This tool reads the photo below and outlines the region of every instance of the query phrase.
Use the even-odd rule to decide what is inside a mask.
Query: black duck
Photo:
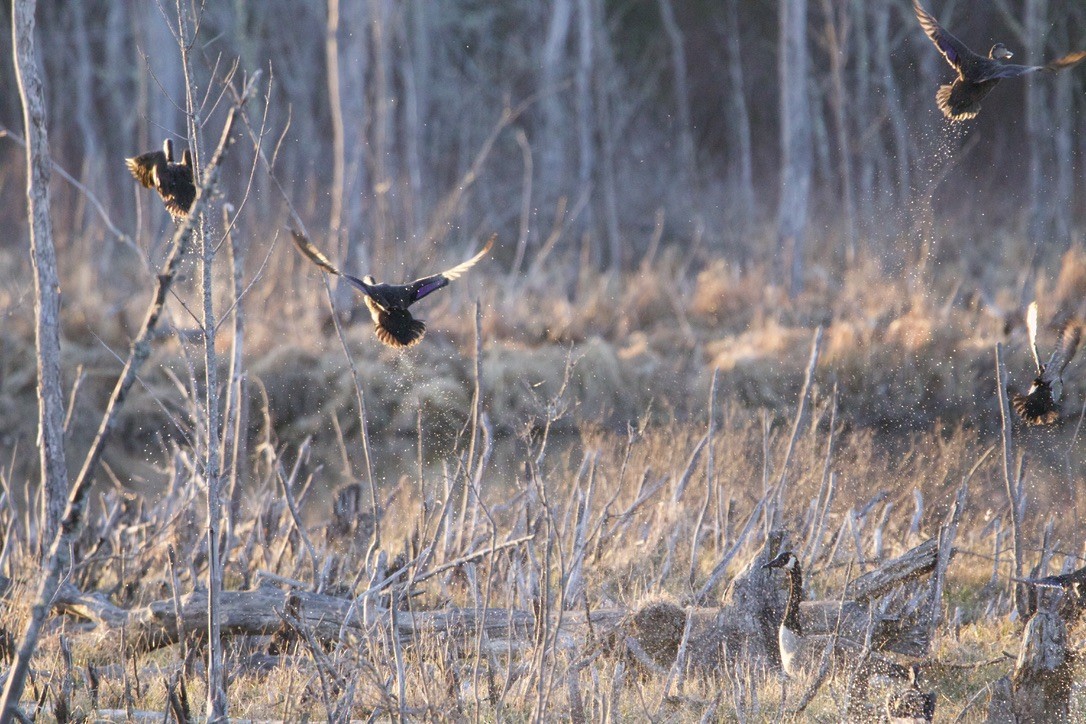
[[[497,236],[492,236],[482,250],[470,259],[456,266],[437,274],[421,278],[406,284],[379,284],[371,275],[360,279],[339,271],[317,247],[302,233],[292,230],[293,239],[298,249],[324,271],[342,277],[364,295],[364,300],[375,326],[375,332],[379,340],[390,347],[399,348],[411,347],[421,341],[426,331],[424,322],[413,317],[409,310],[411,305],[435,291],[444,287],[471,268],[490,251]]]
[[[196,193],[191,156],[187,147],[183,152],[180,164],[174,161],[172,141],[167,137],[162,150],[149,152],[125,159],[126,164],[135,179],[144,187],[154,189],[158,192],[168,212],[175,218],[183,218],[187,216],[195,199]]]
[[[961,41],[941,26],[932,15],[925,10],[918,0],[913,0],[914,9],[922,28],[958,75],[953,83],[942,85],[936,93],[937,105],[947,118],[955,122],[974,118],[981,109],[980,103],[1002,79],[1013,78],[1038,71],[1054,72],[1072,67],[1086,58],[1086,51],[1073,52],[1040,66],[1022,65],[1007,63],[1014,54],[1000,42],[992,46],[987,57],[974,53]]]
[[[1076,322],[1072,321],[1065,325],[1060,335],[1059,340],[1047,363],[1041,364],[1036,343],[1037,327],[1037,305],[1034,301],[1028,308],[1026,318],[1030,349],[1036,366],[1037,374],[1029,390],[1025,395],[1014,391],[1011,395],[1011,403],[1014,409],[1028,425],[1048,425],[1057,421],[1060,415],[1059,403],[1062,397],[1063,387],[1062,374],[1076,352],[1081,333],[1080,325]]]

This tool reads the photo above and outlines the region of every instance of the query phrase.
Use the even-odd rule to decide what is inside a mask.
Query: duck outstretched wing
[[[978,57],[965,44],[944,28],[938,22],[932,15],[925,10],[918,0],[913,0],[913,7],[920,24],[926,34],[952,67],[960,72],[963,64],[967,60]]]
[[[1081,338],[1081,325],[1073,321],[1065,325],[1060,335],[1057,345],[1044,368],[1044,376],[1048,381],[1062,377],[1063,372],[1075,354]]]
[[[492,235],[483,249],[471,258],[464,262],[440,273],[418,279],[408,285],[411,301],[417,301],[431,293],[447,285],[450,281],[458,278],[480,261],[480,260],[491,251],[497,235]]]

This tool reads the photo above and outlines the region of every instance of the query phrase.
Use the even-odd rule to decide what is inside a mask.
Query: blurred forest
[[[1077,359],[1066,371],[1059,421],[1034,429],[1013,417],[1004,390],[1025,390],[1037,372],[1022,320],[1026,303],[1038,301],[1043,360],[1066,323],[1086,318],[1086,67],[1000,83],[975,121],[950,125],[936,108],[935,92],[953,73],[919,26],[910,0],[38,0],[36,39],[54,169],[47,197],[41,123],[24,124],[13,51],[29,109],[37,100],[26,1],[0,20],[0,407],[0,599],[0,654],[11,660],[15,630],[25,631],[5,685],[12,702],[54,712],[164,710],[188,720],[184,680],[206,689],[209,717],[225,716],[228,671],[235,713],[291,720],[324,708],[330,721],[365,715],[603,720],[649,714],[638,676],[638,710],[624,668],[658,673],[655,719],[679,701],[692,721],[731,706],[742,721],[779,720],[785,705],[775,621],[792,609],[765,564],[783,543],[800,553],[819,599],[846,604],[846,581],[897,554],[914,555],[924,567],[860,596],[866,641],[856,669],[871,655],[876,611],[901,621],[909,658],[925,657],[930,679],[965,722],[986,691],[993,710],[1056,650],[1062,711],[1086,709],[1066,635],[1035,585],[1062,555],[1070,625],[1080,618],[1085,464],[1077,441],[1086,415],[1086,378]],[[1001,40],[1025,63],[1037,63],[1086,47],[1086,4],[1080,0],[924,0],[930,12],[980,54]],[[427,338],[406,353],[379,345],[358,297],[293,250],[288,227],[300,225],[343,271],[399,283],[467,260],[495,233],[494,253],[419,306]],[[219,645],[223,593],[259,593],[266,583],[349,607],[334,632],[308,638],[290,603],[241,604],[282,618],[240,632],[264,662],[251,666]],[[679,604],[715,606],[717,592],[753,615],[737,649],[717,638],[707,645],[746,664],[721,679],[704,678],[705,698],[682,697],[687,642],[702,638]],[[217,180],[180,225],[126,171],[125,158],[160,147],[166,137]],[[127,637],[138,617],[169,622],[208,633],[202,640],[145,635],[149,648],[181,643],[165,686],[129,687]],[[636,659],[595,646],[597,610],[615,610],[619,628],[654,610],[679,637]],[[446,608],[497,606],[534,621],[522,655],[511,637],[484,655],[485,628],[440,619]],[[422,627],[405,666],[400,617],[416,606],[476,641],[462,649]],[[65,624],[42,626],[53,605],[93,623],[95,642],[69,650]],[[19,699],[39,635],[53,666],[48,687]],[[586,644],[560,640],[561,618],[583,610]],[[61,308],[54,321],[55,283],[39,250],[55,244]],[[850,695],[825,697],[815,708],[840,721]],[[1006,654],[1029,619],[1012,683]],[[790,590],[804,590],[795,556],[787,566]],[[364,646],[344,635],[358,613]],[[191,672],[206,643],[207,677]],[[875,696],[852,702],[881,717]],[[37,362],[45,370],[39,425]],[[967,557],[945,586],[952,555]],[[87,687],[72,684],[86,662]]]
[[[648,245],[660,211],[668,243],[703,244],[743,263],[778,251],[750,229],[777,219],[781,189],[810,175],[810,227],[829,231],[834,253],[851,254],[913,229],[930,196],[950,231],[973,243],[994,227],[1009,227],[1045,244],[1065,248],[1082,216],[1086,73],[1074,72],[1003,83],[967,132],[945,135],[932,96],[951,71],[922,33],[907,0],[558,0],[523,2],[395,0],[237,2],[201,5],[192,71],[199,88],[210,90],[236,57],[245,72],[264,70],[274,81],[267,108],[270,129],[286,130],[276,166],[299,208],[335,239],[365,246],[352,265],[413,240],[465,236],[483,227],[524,242],[530,259],[563,210],[571,229],[561,244],[588,242],[591,262],[601,267],[637,264]],[[168,21],[172,5],[94,1],[42,1],[38,13],[52,149],[60,164],[96,193],[121,230],[136,229],[137,196],[123,173],[122,157],[160,145],[163,136],[185,137],[183,71]],[[995,0],[978,5],[953,1],[927,3],[939,20],[980,53],[1001,39],[1031,63],[1086,45],[1086,6],[1073,0]],[[93,210],[71,186],[58,182],[54,197],[61,246],[82,243],[80,258],[97,258],[112,242]],[[498,139],[459,215],[441,219],[440,204],[468,170],[506,105],[531,104]],[[21,149],[10,141],[0,145],[0,223],[10,230],[23,228]],[[799,82],[796,158],[782,159],[782,89]],[[269,225],[284,213],[259,176],[251,215]],[[0,123],[20,129],[17,93],[0,97]],[[784,25],[790,16],[804,31],[796,49],[785,48]],[[12,67],[0,65],[0,87],[15,89]],[[11,58],[10,28],[0,34],[0,53]],[[23,234],[8,233],[3,246],[21,248]],[[517,245],[507,244],[505,262],[511,265]]]
[[[489,336],[529,346],[606,341],[603,358],[626,367],[609,377],[587,370],[585,386],[603,401],[582,407],[629,420],[653,399],[706,383],[707,368],[735,369],[748,357],[772,379],[738,390],[745,405],[790,407],[814,325],[861,318],[830,333],[836,348],[854,348],[874,336],[915,356],[906,365],[873,365],[870,350],[841,374],[853,394],[871,392],[870,376],[893,374],[877,405],[855,406],[857,424],[906,429],[967,415],[979,404],[973,389],[990,392],[990,336],[976,344],[979,368],[914,375],[934,332],[958,355],[957,333],[1013,328],[1015,310],[1057,276],[1061,256],[1082,236],[1086,145],[1086,71],[1034,75],[996,88],[977,121],[950,126],[935,107],[934,91],[952,72],[921,31],[908,0],[570,0],[527,2],[395,0],[173,3],[42,0],[37,13],[52,155],[94,198],[54,174],[52,204],[64,302],[67,349],[127,345],[171,224],[157,202],[129,179],[123,157],[187,137],[185,70],[175,37],[179,10],[195,22],[190,64],[198,135],[216,136],[230,97],[221,84],[235,60],[245,75],[261,71],[267,87],[248,107],[250,118],[267,118],[263,150],[314,239],[352,272],[405,279],[454,259],[494,230],[500,239],[484,299]],[[237,205],[252,307],[265,309],[246,351],[256,355],[295,344],[342,359],[312,321],[325,306],[310,281],[303,297],[296,279],[313,271],[282,242],[289,211],[267,172],[254,172],[252,144],[227,159],[220,197]],[[1086,5],[1072,0],[997,0],[978,6],[952,1],[927,3],[939,20],[980,53],[1000,39],[1031,63],[1086,45]],[[15,341],[31,341],[23,153],[18,95],[0,96],[0,208],[0,303],[10,369],[25,369],[28,347],[15,362]],[[410,433],[420,397],[462,409],[462,389],[419,392],[374,423]],[[463,343],[471,338],[464,290],[438,322]],[[313,405],[294,382],[283,382],[299,405]],[[15,88],[12,66],[1,64],[0,86]],[[9,371],[5,391],[33,392]],[[967,308],[967,315],[947,325],[946,305]],[[441,347],[428,364],[457,364]],[[267,363],[282,369],[306,365],[286,357]],[[11,33],[4,29],[0,54],[11,57]],[[544,371],[563,367],[560,348]],[[639,348],[639,334],[660,330]]]

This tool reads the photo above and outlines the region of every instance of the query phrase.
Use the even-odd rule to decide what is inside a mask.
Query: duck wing
[[[450,281],[458,278],[480,261],[491,250],[497,235],[492,235],[483,249],[470,259],[441,273],[421,278],[407,285],[411,302],[417,301],[435,291],[448,285]]]
[[[167,209],[173,217],[183,217],[187,215],[195,200],[196,190],[191,167],[186,165],[166,163],[165,167],[160,167],[153,172],[157,189]]]
[[[1036,343],[1038,322],[1038,310],[1036,301],[1032,301],[1028,307],[1026,317],[1026,323],[1029,340],[1030,350],[1035,362],[1036,369],[1038,374],[1042,374],[1044,367],[1040,364],[1038,347]]]
[[[168,159],[163,151],[159,150],[137,155],[137,156],[125,159],[125,164],[134,178],[145,188],[155,188],[155,169],[166,164]]]
[[[1043,376],[1047,382],[1061,378],[1063,372],[1075,354],[1081,337],[1081,327],[1078,323],[1070,322],[1063,329],[1056,347],[1044,368]]]
[[[295,245],[301,253],[326,272],[335,275],[342,276],[342,274],[307,236],[303,233],[295,229],[291,229],[292,238]]]
[[[965,61],[980,58],[961,41],[941,26],[935,18],[925,10],[918,0],[913,0],[913,7],[922,29],[952,67],[960,73]]]
[[[1086,51],[1076,51],[1065,55],[1059,58],[1046,63],[1041,69],[1046,71],[1053,72],[1063,70],[1074,66],[1086,59]]]
[[[1013,78],[1039,71],[1056,72],[1073,67],[1086,59],[1086,51],[1077,51],[1063,56],[1040,66],[1034,66],[1005,63],[994,63],[987,68],[981,80],[993,80]]]

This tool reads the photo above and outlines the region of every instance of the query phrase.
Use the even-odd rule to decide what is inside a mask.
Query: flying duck
[[[893,692],[888,696],[886,703],[886,721],[891,724],[927,724],[933,721],[936,704],[936,696],[934,692],[922,692],[917,679],[919,672],[919,666],[914,663],[908,667],[909,687],[901,691]]]
[[[196,196],[191,155],[187,148],[183,151],[181,163],[174,162],[172,139],[166,138],[162,151],[151,151],[124,160],[133,177],[144,187],[154,189],[158,192],[168,212],[175,218],[183,218],[187,216]]]
[[[301,252],[325,272],[340,276],[361,292],[374,324],[376,335],[381,342],[393,348],[406,348],[417,344],[424,336],[426,329],[424,322],[413,317],[409,310],[410,306],[431,293],[448,285],[450,281],[456,279],[472,267],[490,251],[496,238],[492,236],[482,250],[470,259],[443,272],[403,284],[389,284],[379,283],[371,276],[366,276],[361,279],[341,272],[328,259],[302,232],[292,230],[293,241]]]
[[[981,109],[980,102],[1002,79],[1013,78],[1038,71],[1054,72],[1075,66],[1086,58],[1086,51],[1073,52],[1040,66],[1032,66],[1012,64],[1007,62],[1014,55],[1003,43],[992,45],[987,58],[974,53],[963,42],[939,25],[935,18],[924,9],[919,0],[913,0],[913,6],[921,27],[958,75],[952,84],[941,85],[936,95],[937,105],[947,118],[956,122],[974,118]]]
[[[1036,367],[1037,374],[1029,390],[1025,395],[1015,392],[1011,394],[1011,405],[1020,416],[1028,425],[1048,425],[1054,423],[1059,417],[1060,408],[1059,404],[1063,390],[1062,373],[1075,354],[1080,339],[1081,329],[1077,322],[1071,321],[1065,325],[1060,335],[1057,345],[1046,364],[1041,364],[1036,343],[1038,314],[1036,302],[1032,302],[1028,308],[1026,318],[1030,347]]]

